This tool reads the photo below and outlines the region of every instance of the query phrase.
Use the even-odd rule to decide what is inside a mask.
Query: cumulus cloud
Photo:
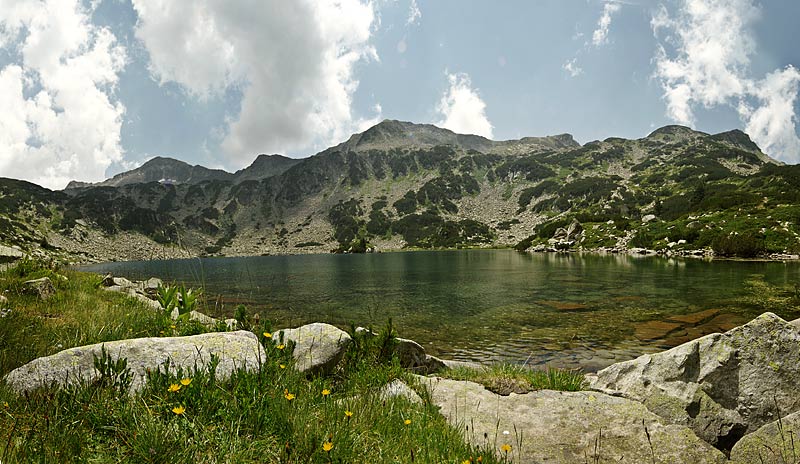
[[[449,87],[445,92],[437,106],[437,110],[444,118],[435,124],[458,133],[480,135],[491,139],[493,135],[493,127],[486,115],[485,111],[486,105],[479,95],[477,89],[473,89],[470,77],[464,73],[447,74]]]
[[[800,71],[791,65],[786,68],[769,74],[753,88],[754,96],[759,100],[760,106],[752,108],[743,101],[739,106],[739,113],[746,122],[745,130],[766,153],[773,154],[783,160],[794,163],[800,162],[800,139],[797,135],[796,128],[797,118],[794,111],[800,85]]]
[[[150,54],[152,75],[162,83],[173,82],[180,84],[191,95],[201,99],[213,97],[231,88],[242,93],[240,113],[229,116],[221,144],[231,167],[239,167],[251,161],[254,152],[285,152],[342,141],[365,121],[352,114],[352,96],[358,85],[353,70],[358,61],[378,58],[369,42],[376,17],[372,4],[356,0],[303,0],[287,2],[280,0],[244,0],[234,3],[218,0],[132,0],[138,16],[136,34]]]
[[[592,35],[592,42],[595,47],[600,47],[608,42],[608,33],[612,20],[612,16],[621,8],[620,4],[612,2],[606,2],[604,5],[603,12]]]
[[[669,117],[682,124],[693,125],[695,121],[694,109],[698,106],[709,108],[726,104],[737,109],[746,129],[755,142],[767,153],[783,161],[800,162],[800,143],[796,131],[796,118],[793,109],[800,83],[800,74],[794,66],[776,71],[759,80],[752,77],[749,67],[756,45],[750,27],[761,15],[753,0],[681,0],[677,13],[670,13],[663,4],[653,16],[651,23],[655,36],[661,41],[655,60],[655,76],[661,83]]]
[[[11,2],[0,0],[0,45],[12,58],[12,62],[0,70],[0,156],[0,174],[25,179],[50,188],[63,188],[69,180],[97,181],[105,178],[105,171],[111,163],[122,159],[120,135],[124,106],[114,99],[113,91],[126,60],[125,52],[108,29],[92,25],[90,18],[92,11],[79,0],[26,0]]]
[[[577,58],[573,58],[572,60],[568,60],[562,67],[572,78],[576,77],[580,75],[583,71],[581,67],[577,63]]]

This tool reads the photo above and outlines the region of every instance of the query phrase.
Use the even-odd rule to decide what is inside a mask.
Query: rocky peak
[[[747,134],[740,130],[734,128],[734,130],[723,132],[710,136],[711,139],[734,147],[740,149],[753,152],[760,152],[760,148],[753,142]]]
[[[677,143],[702,137],[707,136],[708,134],[694,130],[688,127],[679,125],[668,125],[655,130],[646,137],[646,139],[669,143]]]

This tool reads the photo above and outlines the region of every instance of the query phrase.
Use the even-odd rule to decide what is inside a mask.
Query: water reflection
[[[796,263],[782,263],[684,260],[622,255],[566,254],[522,254],[507,250],[474,250],[466,251],[418,252],[360,255],[313,255],[179,260],[101,264],[84,268],[93,272],[111,272],[137,280],[153,276],[194,286],[203,286],[218,315],[231,316],[237,304],[244,304],[279,326],[292,326],[319,320],[347,328],[348,324],[381,326],[391,317],[400,334],[424,344],[434,353],[471,361],[502,360],[594,368],[667,346],[677,341],[752,318],[757,311],[741,304],[745,281],[756,276],[774,285],[794,284],[800,268]],[[719,308],[714,317],[691,326],[681,326],[663,334],[658,331],[676,323],[656,324],[676,316]]]

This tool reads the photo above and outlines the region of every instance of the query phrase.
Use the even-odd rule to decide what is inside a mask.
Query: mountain
[[[275,154],[276,155],[270,155],[260,154],[251,165],[244,169],[237,171],[234,175],[235,182],[242,182],[248,180],[257,180],[281,174],[296,164],[302,161],[301,159],[294,159]]]
[[[67,185],[66,190],[91,187],[117,187],[140,183],[157,182],[172,184],[188,184],[197,183],[209,180],[228,180],[232,178],[232,174],[219,169],[210,169],[200,166],[193,166],[178,160],[162,157],[156,157],[147,161],[141,166],[130,171],[124,172],[102,182],[91,184],[73,181]]]
[[[0,244],[35,248],[81,260],[136,259],[207,255],[251,255],[300,252],[359,251],[374,247],[379,249],[506,246],[524,249],[538,246],[578,249],[642,247],[674,251],[713,248],[723,254],[800,251],[800,166],[785,166],[769,158],[741,131],[708,134],[680,126],[665,126],[640,139],[609,138],[580,145],[568,134],[497,142],[479,136],[458,134],[434,126],[387,120],[311,157],[296,160],[274,155],[261,155],[247,168],[231,174],[166,159],[154,159],[139,168],[99,184],[53,192],[20,181],[0,180]]]

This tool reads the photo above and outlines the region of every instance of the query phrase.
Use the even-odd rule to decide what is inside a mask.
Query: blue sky
[[[498,2],[451,0],[0,0],[0,175],[24,179],[52,188],[63,188],[69,180],[98,181],[157,156],[171,156],[190,163],[235,170],[248,165],[260,153],[280,153],[295,157],[309,156],[386,118],[436,124],[463,133],[477,133],[497,140],[570,132],[582,143],[611,136],[638,138],[663,125],[680,123],[709,133],[742,128],[771,156],[790,163],[800,162],[800,140],[797,128],[800,55],[799,2],[792,0],[531,0]]]

